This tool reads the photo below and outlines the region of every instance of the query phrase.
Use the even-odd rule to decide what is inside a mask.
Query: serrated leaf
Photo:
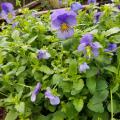
[[[84,104],[83,99],[74,99],[73,104],[76,110],[79,112],[82,110]]]
[[[96,104],[91,101],[89,101],[87,107],[88,105],[88,108],[92,111],[100,113],[104,112],[104,108],[102,103],[96,103]]]
[[[105,32],[105,36],[107,36],[107,37],[113,34],[120,32],[120,28],[119,27],[115,27],[110,29],[106,31]]]
[[[98,69],[96,67],[92,67],[92,68],[86,71],[86,77],[89,78],[94,76],[98,73]]]
[[[113,104],[112,102],[113,106],[112,105],[113,108],[113,113],[119,113],[120,111],[120,102],[114,99],[112,100]],[[111,112],[111,103],[109,103],[107,107],[109,112]]]
[[[78,94],[83,88],[84,86],[84,81],[81,79],[73,82],[73,88],[71,92],[72,95]]]
[[[97,91],[104,90],[108,87],[107,82],[104,80],[100,80],[98,79],[96,83],[96,89]]]
[[[11,37],[13,38],[11,39],[18,40],[20,39],[19,35],[20,37],[20,32],[18,30],[14,30],[12,33]]]
[[[27,43],[30,44],[35,41],[38,36],[37,34],[36,36],[35,36],[30,39],[29,39]]]
[[[95,78],[90,78],[86,80],[86,84],[91,94],[92,93],[93,94],[95,92],[96,88],[96,82]]]
[[[119,84],[117,83],[113,85],[115,86],[112,87],[112,93],[115,93],[119,88]]]
[[[54,113],[53,116],[52,120],[64,120],[65,116],[63,112],[59,111],[58,111]]]
[[[5,120],[16,120],[17,116],[18,116],[17,112],[11,110],[11,111],[8,112],[5,118]]]
[[[26,67],[27,66],[22,66],[20,67],[19,67],[16,73],[16,77],[17,76],[23,72],[25,71]]]
[[[114,66],[106,66],[108,67],[104,67],[104,69],[114,73],[117,74],[118,74],[117,68]]]
[[[62,82],[62,76],[58,74],[54,74],[52,79],[52,83],[54,84],[58,84],[61,80]]]
[[[68,70],[69,75],[71,75],[72,76],[77,74],[77,61],[75,60],[71,60],[69,64],[69,72]]]
[[[21,113],[24,113],[25,109],[25,103],[24,102],[20,102],[20,103],[15,105],[16,110]]]
[[[39,68],[40,71],[45,73],[48,74],[53,74],[55,72],[47,66],[43,65]]]

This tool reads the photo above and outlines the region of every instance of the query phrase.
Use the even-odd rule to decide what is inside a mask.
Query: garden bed
[[[101,5],[101,6],[91,3],[85,6],[75,3],[69,8],[56,9],[49,11],[42,11],[30,10],[23,8],[20,12],[22,15],[15,16],[15,11],[9,7],[13,19],[3,17],[8,24],[2,23],[0,35],[1,40],[0,43],[0,82],[0,120],[24,120],[111,120],[116,120],[120,119],[120,46],[119,48],[120,40],[120,9],[118,3]]]

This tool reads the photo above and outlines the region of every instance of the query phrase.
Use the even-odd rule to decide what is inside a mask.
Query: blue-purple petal
[[[50,104],[53,105],[57,105],[61,102],[60,101],[59,97],[55,96],[54,98],[50,99]]]
[[[53,105],[58,105],[60,102],[60,98],[58,96],[54,96],[51,92],[49,87],[45,93],[45,98],[48,98],[50,100],[50,104]]]
[[[5,3],[1,3],[1,6],[2,10],[6,12],[6,14],[13,11],[14,8],[12,4],[8,2],[3,2]]]
[[[32,93],[31,97],[31,101],[34,102],[36,101],[36,94]]]
[[[92,34],[86,34],[81,38],[80,43],[86,43],[84,44],[88,45],[92,42],[93,38]]]
[[[96,3],[96,0],[88,0],[88,4],[95,3]]]
[[[86,46],[86,44],[85,43],[81,43],[78,47],[78,51],[84,51]]]
[[[78,10],[83,9],[83,6],[78,2],[74,2],[71,6],[71,10],[75,12],[78,12]]]
[[[95,42],[90,46],[95,49],[102,48],[102,47],[99,42]]]
[[[79,66],[79,69],[80,73],[85,72],[88,68],[89,70],[89,67],[85,61],[84,63]]]
[[[36,87],[35,88],[32,93],[31,97],[31,101],[34,102],[35,102],[37,94],[38,94],[41,88],[41,83],[37,83]]]

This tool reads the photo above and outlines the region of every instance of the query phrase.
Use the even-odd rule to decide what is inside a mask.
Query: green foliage
[[[79,11],[77,17],[77,26],[75,26],[75,32],[74,36],[66,40],[61,41],[57,37],[54,31],[51,30],[50,19],[50,11],[46,14],[41,15],[38,17],[32,16],[33,11],[26,9],[21,10],[22,16],[17,16],[13,22],[19,22],[18,26],[12,27],[12,24],[1,24],[2,31],[0,31],[0,106],[5,108],[7,113],[5,120],[17,120],[15,119],[24,120],[86,120],[90,119],[95,120],[109,120],[115,118],[120,111],[120,49],[119,45],[120,41],[120,13],[116,6],[108,5],[103,5],[100,7],[91,4],[84,9]],[[100,43],[102,47],[99,51],[99,56],[89,58],[85,56],[80,52],[77,51],[77,48],[82,35],[89,33],[93,34],[94,39],[93,41]],[[50,87],[53,95],[56,95],[60,97],[60,104],[56,106],[51,106],[49,99],[45,98],[44,93],[48,87]],[[35,87],[35,86],[39,81],[42,86],[36,98],[36,102],[31,102],[31,95]],[[49,59],[37,59],[38,51],[42,49],[48,51],[51,56]],[[103,14],[100,18],[100,20],[96,25],[94,22],[94,14],[96,13],[97,9],[101,10]],[[117,43],[117,48],[115,51],[105,52],[105,50],[109,43]],[[84,61],[89,65],[89,69],[85,73],[80,73],[79,67]],[[109,91],[112,91],[111,96]]]

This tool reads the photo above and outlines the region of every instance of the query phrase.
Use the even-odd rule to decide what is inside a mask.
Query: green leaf
[[[104,112],[104,108],[102,103],[92,103],[94,102],[90,100],[88,103],[88,105],[87,105],[90,110],[92,111],[101,113]]]
[[[53,74],[54,72],[54,71],[50,69],[50,68],[45,65],[42,65],[39,70],[42,72],[46,73],[47,74]]]
[[[71,92],[72,95],[78,94],[83,88],[84,86],[84,82],[81,78],[80,80],[77,80],[73,82],[73,88]]]
[[[92,93],[93,94],[95,92],[96,88],[96,82],[95,78],[91,77],[93,78],[90,78],[86,80],[86,84],[91,94]]]
[[[35,36],[30,39],[29,40],[27,43],[30,44],[35,41],[38,36],[37,34],[36,36]]]
[[[106,89],[108,86],[106,81],[105,80],[101,80],[99,79],[95,82],[97,83],[96,86],[96,90],[98,91]]]
[[[52,120],[64,120],[65,116],[65,114],[63,112],[59,111],[58,111],[54,113],[53,116]]]
[[[93,118],[92,120],[109,120],[109,116],[108,112],[103,112],[105,113],[94,113]]]
[[[16,73],[16,76],[20,75],[21,73],[25,71],[26,67],[27,66],[22,66],[20,67],[19,67]]]
[[[76,110],[79,112],[82,110],[84,103],[83,99],[74,99],[73,104]]]
[[[108,67],[104,67],[104,69],[114,73],[117,74],[118,74],[117,68],[114,66],[106,66]]]
[[[66,103],[63,107],[62,110],[66,115],[68,118],[68,120],[73,120],[77,114],[77,112],[72,103],[70,102]]]
[[[12,32],[12,36],[11,34],[12,39],[16,40],[20,40],[20,32],[17,30],[15,30]]]
[[[17,116],[18,116],[17,112],[16,112],[12,110],[8,112],[5,118],[5,120],[16,120]]]
[[[108,94],[109,93],[107,89],[104,89],[106,90],[96,91],[94,95],[91,99],[94,103],[102,102],[107,98]]]
[[[52,79],[52,83],[55,84],[57,84],[63,80],[61,79],[63,79],[61,75],[57,74],[54,74]]]
[[[112,93],[115,93],[119,88],[119,84],[117,83],[115,84],[113,84],[112,89]]]
[[[105,36],[107,36],[107,37],[113,34],[120,32],[120,28],[118,27],[114,27],[106,31],[105,32]]]
[[[15,105],[16,110],[21,113],[24,113],[25,109],[25,103],[24,102],[20,102],[20,103]]]
[[[73,76],[77,74],[77,62],[74,58],[74,60],[70,60],[69,67],[69,72],[68,70],[69,75]]]
[[[120,101],[113,99],[113,104],[112,102],[113,106],[113,113],[119,113],[120,111]],[[108,111],[111,112],[111,103],[109,103],[107,109],[108,107]]]
[[[86,77],[88,78],[92,77],[96,75],[98,71],[98,68],[94,67],[90,67],[92,68],[86,71]]]

